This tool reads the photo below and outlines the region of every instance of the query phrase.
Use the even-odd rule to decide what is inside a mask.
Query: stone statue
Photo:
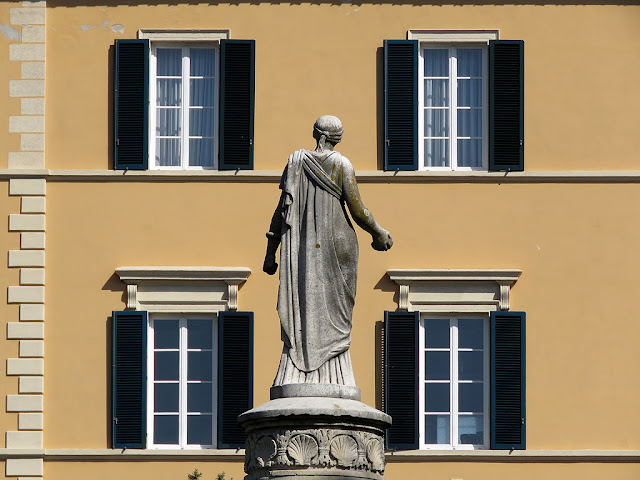
[[[340,120],[334,116],[322,116],[315,122],[313,135],[317,142],[315,151],[299,150],[290,156],[280,183],[282,194],[271,221],[263,270],[272,276],[279,267],[274,257],[280,244],[280,283],[277,307],[281,323],[284,348],[273,387],[291,384],[334,384],[355,387],[349,351],[353,309],[356,290],[358,245],[355,231],[346,213],[345,204],[356,224],[372,235],[372,246],[375,250],[386,251],[394,244],[389,232],[379,226],[362,202],[351,162],[333,148],[341,141],[343,130]]]

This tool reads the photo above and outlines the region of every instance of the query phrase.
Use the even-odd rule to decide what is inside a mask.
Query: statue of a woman
[[[345,203],[356,224],[372,235],[372,248],[385,252],[394,244],[389,233],[379,226],[361,200],[353,167],[347,158],[333,149],[342,139],[343,128],[339,118],[332,116],[322,116],[315,122],[313,135],[317,142],[316,151],[298,150],[290,156],[280,183],[282,193],[271,222],[263,270],[272,276],[277,270],[276,251],[280,244],[280,283],[277,307],[281,323],[284,347],[274,386],[299,383],[316,383],[355,386],[349,351],[353,309],[356,290],[358,251],[356,234],[344,208]]]

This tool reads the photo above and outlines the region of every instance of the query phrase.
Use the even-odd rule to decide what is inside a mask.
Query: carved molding
[[[354,430],[342,428],[323,427],[306,429],[272,429],[255,431],[249,434],[246,442],[245,471],[250,476],[269,470],[296,469],[300,476],[300,467],[319,468],[368,472],[366,478],[383,478],[385,463],[383,435],[370,431]]]
[[[120,267],[116,269],[116,273],[121,280],[127,284],[127,308],[135,310],[146,310],[158,312],[175,311],[214,312],[224,310],[238,310],[238,286],[245,282],[251,273],[250,268],[240,267],[175,267],[138,266],[134,267]]]
[[[398,308],[402,310],[412,311],[453,312],[486,312],[498,310],[509,310],[510,303],[509,298],[511,288],[523,271],[515,269],[391,269],[386,271],[390,279],[399,285]]]
[[[137,305],[137,284],[131,284],[127,285],[127,309],[136,309]]]
[[[399,284],[399,310],[409,310],[409,283],[405,284]]]

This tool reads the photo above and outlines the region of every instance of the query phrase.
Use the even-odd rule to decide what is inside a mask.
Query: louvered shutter
[[[221,47],[220,120],[220,170],[241,169],[253,169],[254,107],[255,59],[255,40],[221,40]]]
[[[384,40],[384,166],[385,170],[417,170],[418,164],[418,40]]]
[[[491,449],[525,449],[526,445],[525,402],[525,312],[505,312],[491,312]]]
[[[226,311],[219,314],[218,377],[218,448],[243,448],[246,436],[243,430],[237,423],[237,416],[253,407],[253,312],[240,312]]]
[[[148,120],[149,98],[149,40],[115,40],[114,99],[114,169],[119,169],[144,170],[148,168]]]
[[[495,171],[524,171],[524,42],[519,40],[496,40],[489,43],[489,169]]]
[[[112,321],[112,423],[112,448],[146,448],[146,372],[147,312],[141,311],[121,311],[113,312]]]
[[[418,339],[419,317],[419,312],[385,312],[384,363],[384,402],[385,412],[392,416],[392,426],[387,430],[386,437],[387,447],[391,449],[418,449],[419,431],[418,423],[419,381]]]

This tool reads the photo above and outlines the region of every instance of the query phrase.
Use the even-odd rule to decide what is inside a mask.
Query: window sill
[[[640,170],[603,171],[581,171],[577,170],[505,172],[467,171],[403,171],[357,170],[357,178],[360,183],[485,183],[493,184],[512,183],[640,183]],[[24,169],[0,169],[0,179],[13,178],[46,178],[50,181],[149,181],[163,182],[170,181],[225,182],[230,181],[252,183],[266,182],[270,183],[279,182],[282,174],[281,170],[159,170],[128,171],[118,170]]]

